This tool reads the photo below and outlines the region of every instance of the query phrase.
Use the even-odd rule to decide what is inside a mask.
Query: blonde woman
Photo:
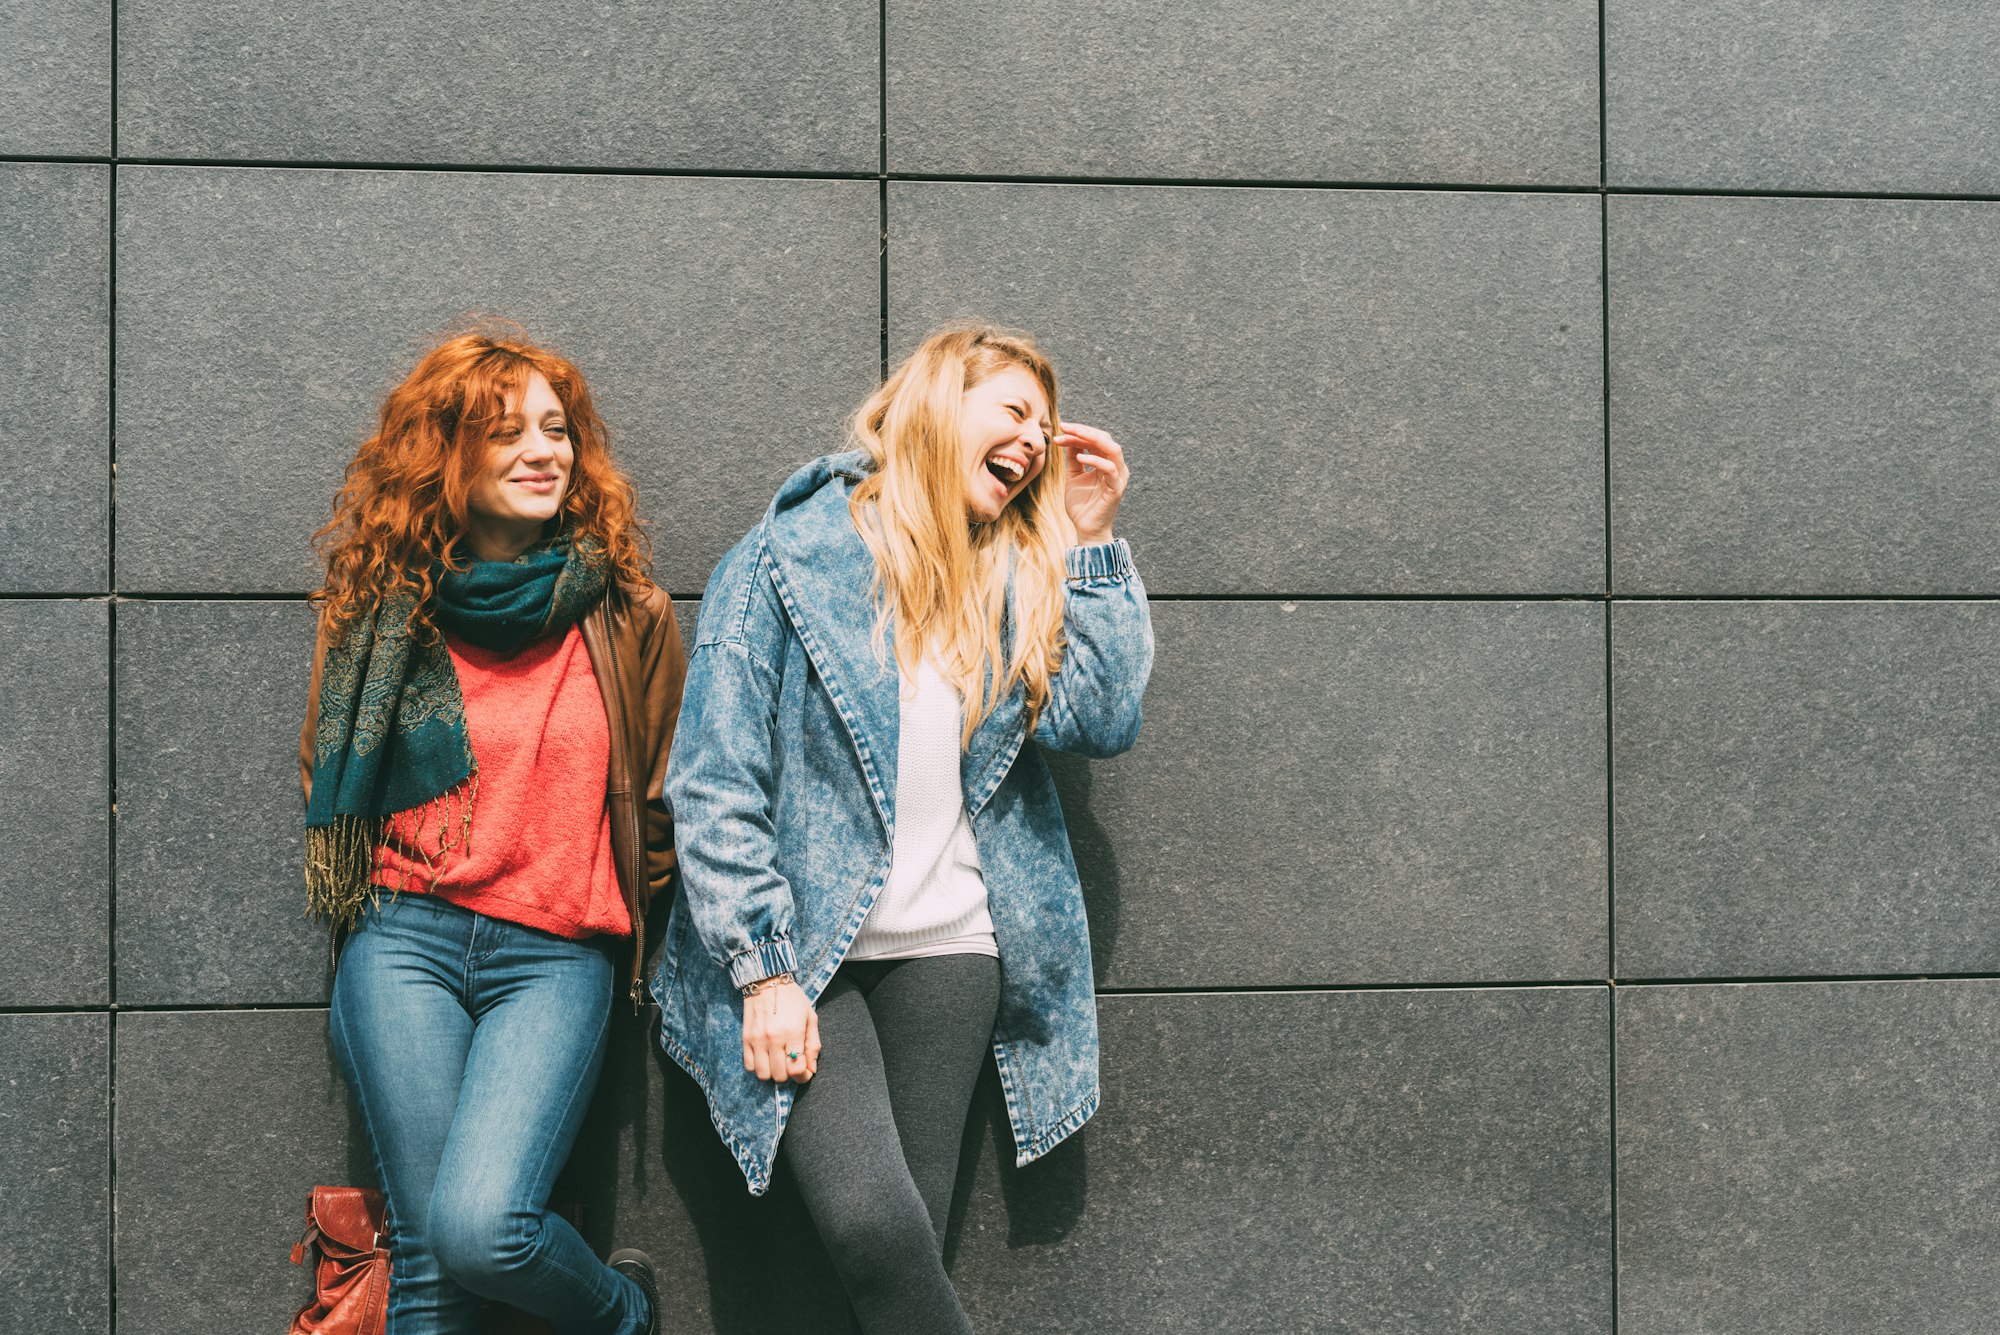
[[[856,451],[815,460],[784,483],[762,520],[715,570],[704,599],[669,776],[683,884],[654,981],[666,1050],[704,1087],[714,1120],[756,1194],[766,1190],[780,1147],[868,1335],[970,1329],[942,1265],[941,1245],[970,1094],[989,1047],[997,1062],[1020,1164],[1042,1155],[1084,1124],[1099,1104],[1095,1008],[1084,906],[1044,748],[1108,757],[1134,744],[1154,645],[1143,586],[1112,524],[1130,477],[1121,447],[1105,432],[1058,419],[1055,371],[1025,335],[968,327],[931,335],[855,414]]]

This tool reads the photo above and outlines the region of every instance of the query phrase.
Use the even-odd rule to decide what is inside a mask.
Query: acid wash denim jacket
[[[705,592],[667,778],[682,880],[650,987],[662,1011],[661,1044],[704,1089],[713,1120],[756,1194],[765,1192],[796,1087],[760,1080],[743,1066],[741,984],[789,971],[814,1002],[828,985],[889,874],[900,720],[899,681],[892,653],[875,649],[875,562],[852,522],[848,498],[870,465],[862,452],[817,459],[784,483],[761,522],[722,559]],[[1027,747],[1025,693],[1017,687],[975,731],[961,771],[1001,961],[1001,999],[992,1043],[1020,1165],[1044,1154],[1090,1119],[1099,1102],[1096,1008],[1084,903],[1056,792],[1039,748],[1110,757],[1134,745],[1154,647],[1146,596],[1123,540],[1069,550],[1064,660]]]

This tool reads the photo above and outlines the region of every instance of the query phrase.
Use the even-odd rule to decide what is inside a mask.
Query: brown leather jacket
[[[614,864],[634,927],[628,991],[636,1008],[640,1001],[645,916],[652,899],[672,878],[675,862],[673,826],[664,798],[664,781],[686,673],[686,658],[668,593],[650,583],[618,586],[580,622],[589,661],[603,696],[610,733],[610,758],[607,790]],[[307,706],[300,739],[301,778],[309,801],[320,682],[326,646],[323,624],[315,648]]]

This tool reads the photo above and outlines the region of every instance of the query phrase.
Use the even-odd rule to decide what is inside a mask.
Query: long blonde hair
[[[968,522],[965,481],[966,455],[960,432],[964,392],[1002,370],[1018,366],[1039,380],[1048,402],[1051,425],[1059,430],[1056,375],[1045,354],[1025,334],[981,326],[961,326],[933,332],[856,412],[851,431],[875,466],[850,499],[855,524],[875,558],[877,611],[874,640],[881,655],[893,615],[895,660],[907,673],[928,653],[965,701],[962,747],[967,747],[978,725],[1017,687],[1025,688],[1030,729],[1049,698],[1050,682],[1062,663],[1065,555],[1075,536],[1064,502],[1064,466],[1052,441],[1042,469],[990,524]],[[1011,637],[1004,636],[1012,584]]]

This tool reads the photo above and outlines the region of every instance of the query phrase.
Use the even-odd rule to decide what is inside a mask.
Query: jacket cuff
[[[738,990],[749,984],[784,973],[796,973],[795,953],[790,941],[780,938],[762,944],[736,956],[730,961],[728,971],[732,986]]]
[[[1135,569],[1129,544],[1122,538],[1109,542],[1070,547],[1066,554],[1067,579],[1087,583],[1113,582],[1133,576]]]

